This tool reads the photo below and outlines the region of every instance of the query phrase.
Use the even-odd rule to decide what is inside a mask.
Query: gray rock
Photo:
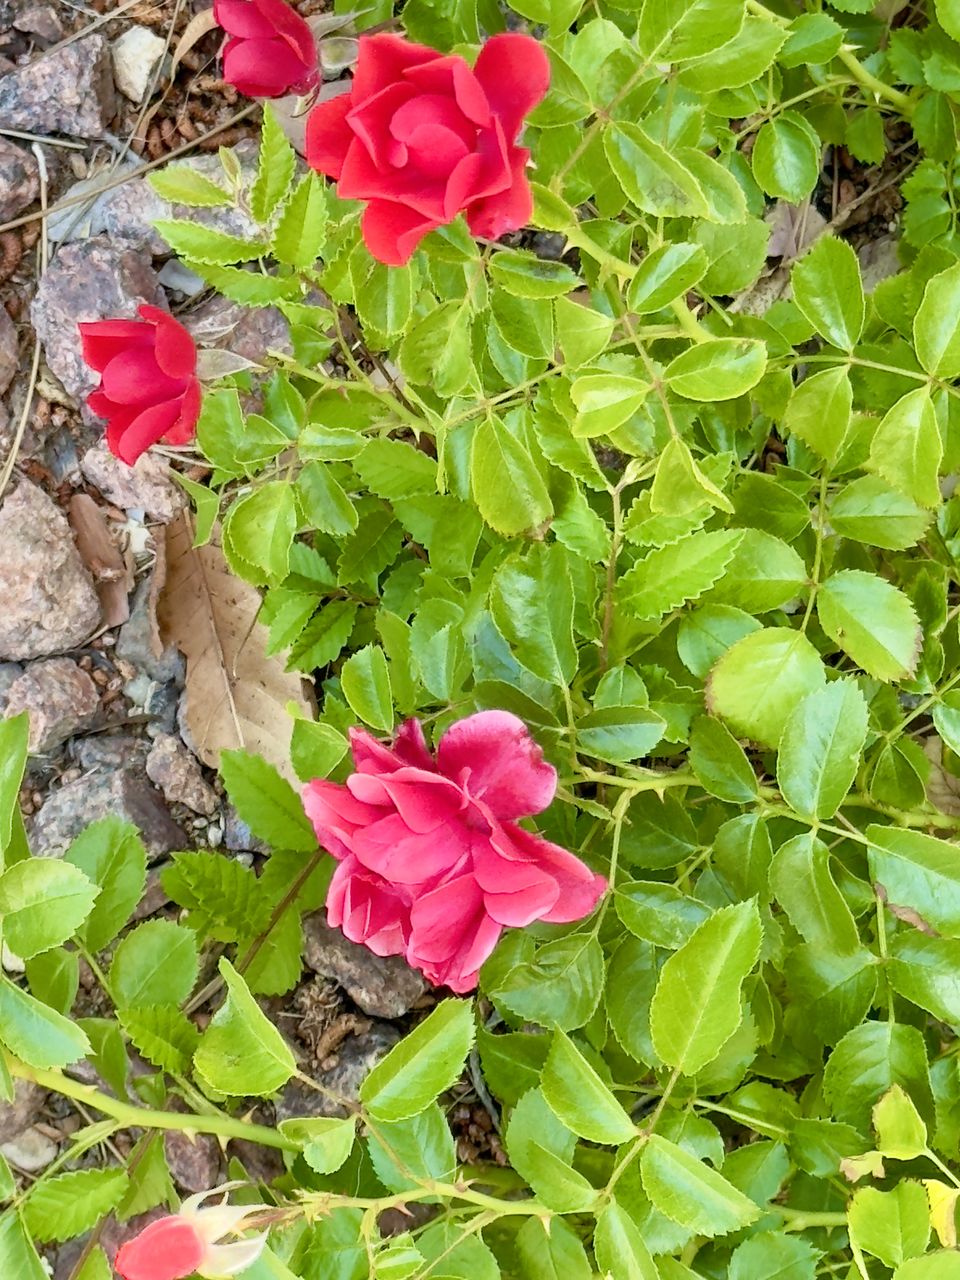
[[[24,7],[14,20],[13,27],[19,31],[36,36],[45,43],[53,44],[62,39],[64,34],[64,28],[54,9],[49,4],[37,4]]]
[[[308,1087],[295,1079],[290,1081],[275,1104],[277,1121],[299,1117],[343,1117],[349,1114],[349,1104],[357,1104],[360,1087],[367,1075],[401,1038],[400,1032],[388,1023],[374,1022],[362,1036],[350,1035],[337,1047],[335,1064],[318,1076],[318,1081],[330,1095]]]
[[[216,793],[203,777],[199,763],[178,738],[171,734],[160,734],[155,739],[148,756],[146,766],[147,777],[162,791],[168,803],[182,803],[195,812],[211,816],[217,811],[219,801]]]
[[[143,511],[150,520],[164,523],[170,523],[186,505],[186,496],[171,478],[170,465],[164,457],[151,453],[143,454],[132,467],[115,457],[104,444],[98,444],[85,453],[80,464],[82,474],[109,502],[125,511]]]
[[[258,837],[254,835],[248,825],[241,819],[233,806],[227,803],[224,810],[223,845],[232,852],[257,853],[267,854],[271,852],[270,847]]]
[[[14,1097],[12,1102],[0,1102],[0,1142],[9,1142],[31,1125],[38,1116],[46,1094],[40,1086],[17,1077],[14,1082]]]
[[[129,245],[114,245],[102,236],[66,246],[58,252],[40,281],[31,309],[33,324],[44,348],[48,365],[70,395],[80,400],[98,385],[99,377],[83,361],[77,323],[108,318],[135,318],[140,304],[145,303],[165,307],[166,301],[148,257]]]
[[[157,64],[165,53],[166,41],[148,28],[132,24],[114,41],[112,53],[116,87],[137,106],[142,102]]]
[[[78,739],[71,745],[70,752],[77,765],[85,772],[117,770],[123,766],[144,768],[149,746],[149,742],[126,733],[112,734],[105,733]]]
[[[0,563],[0,598],[5,604],[0,616],[0,661],[29,659],[64,653],[84,643],[100,624],[101,612],[93,582],[77,551],[65,515],[38,487],[24,479],[6,498],[0,511],[0,546],[4,547]]]
[[[256,363],[262,362],[268,350],[278,350],[292,355],[292,349],[288,324],[282,313],[272,307],[252,309],[233,303],[219,295],[215,295],[181,320],[199,345],[206,347],[226,347],[234,354]]]
[[[12,686],[23,673],[24,668],[19,663],[13,662],[0,663],[0,715],[5,710],[9,691]]]
[[[103,137],[117,109],[108,41],[104,35],[94,33],[0,76],[0,117],[6,127],[38,134],[59,133],[88,138]]]
[[[4,392],[10,384],[19,367],[19,347],[16,327],[5,309],[0,305],[0,395]]]
[[[163,684],[174,681],[182,685],[185,673],[185,660],[176,647],[169,644],[157,658],[152,643],[155,629],[150,600],[152,584],[152,576],[143,580],[137,587],[132,598],[130,618],[120,629],[116,647],[117,656],[148,676],[150,680]]]
[[[164,1134],[164,1150],[171,1175],[178,1186],[188,1193],[198,1193],[219,1185],[221,1164],[219,1143],[211,1135],[197,1134],[189,1135],[179,1131],[170,1131]]]
[[[379,957],[365,947],[349,941],[341,931],[328,926],[322,914],[317,912],[304,919],[305,951],[304,957],[307,965],[319,975],[333,979],[366,1014],[392,1019],[402,1017],[428,989],[425,979],[399,956]]]
[[[155,859],[174,850],[191,848],[191,842],[169,814],[162,798],[138,768],[125,765],[112,772],[96,773],[67,784],[49,794],[41,809],[31,820],[29,834],[32,851],[36,856],[59,857],[76,836],[90,823],[115,814],[138,828],[150,856]]]
[[[0,220],[12,219],[36,199],[39,193],[39,178],[37,161],[32,154],[5,138],[0,137]]]
[[[69,658],[61,657],[31,663],[9,690],[5,715],[9,718],[23,711],[28,712],[30,721],[29,748],[32,754],[49,752],[78,732],[92,725],[99,711],[99,692],[91,677]]]
[[[35,1126],[31,1126],[7,1142],[0,1144],[0,1152],[11,1165],[18,1170],[27,1173],[36,1173],[50,1165],[58,1154],[57,1144],[45,1133]]]

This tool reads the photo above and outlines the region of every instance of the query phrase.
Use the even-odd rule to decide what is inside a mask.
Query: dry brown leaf
[[[91,574],[101,606],[104,626],[111,628],[120,625],[129,619],[128,593],[132,584],[128,580],[128,569],[120,549],[110,534],[106,519],[101,509],[88,494],[78,493],[71,497],[68,512],[68,517],[80,557]]]
[[[266,658],[267,629],[255,620],[261,601],[257,590],[231,573],[218,545],[211,543],[194,549],[190,523],[183,513],[166,528],[166,581],[159,598],[158,615],[163,642],[175,644],[186,656],[187,670],[183,712],[191,740],[189,745],[207,766],[217,767],[221,750],[242,748],[265,758],[292,782],[297,783],[289,762],[290,718],[285,708],[291,701],[309,717],[314,713],[301,676],[285,671],[281,657]]]

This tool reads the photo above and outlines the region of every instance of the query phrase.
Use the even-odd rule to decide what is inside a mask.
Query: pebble
[[[340,930],[328,926],[322,913],[316,911],[303,921],[305,942],[304,958],[307,965],[318,975],[330,978],[343,988],[358,1007],[367,1014],[390,1019],[401,1018],[417,1002],[427,989],[426,980],[399,956],[378,956],[366,948],[350,941]]]
[[[14,28],[22,32],[33,35],[48,44],[53,44],[62,39],[64,34],[64,28],[54,9],[49,4],[37,4],[23,8],[13,22]]]
[[[34,1123],[40,1112],[45,1096],[45,1091],[35,1084],[17,1077],[14,1082],[14,1093],[12,1102],[0,1102],[0,1143],[5,1143],[10,1141]]]
[[[5,711],[8,693],[11,687],[23,673],[24,668],[19,663],[13,662],[0,663],[0,715]]]
[[[137,827],[150,856],[155,859],[173,851],[190,847],[186,834],[172,819],[160,795],[137,766],[123,766],[113,771],[89,775],[49,793],[38,812],[31,819],[29,832],[31,848],[36,856],[59,857],[79,833],[89,824],[105,817],[115,815]]]
[[[210,1135],[197,1134],[192,1136],[180,1131],[170,1131],[164,1134],[164,1150],[170,1172],[176,1184],[187,1193],[196,1193],[204,1191],[219,1184],[221,1163],[219,1142]]]
[[[147,776],[162,791],[168,803],[182,803],[195,812],[210,816],[218,809],[218,798],[214,790],[203,777],[199,763],[178,738],[169,733],[156,736],[147,758],[146,767]]]
[[[0,76],[0,115],[5,127],[37,134],[59,133],[84,138],[102,138],[118,109],[107,37],[94,33],[87,36]]]
[[[0,546],[4,547],[0,563],[0,598],[5,602],[0,617],[0,661],[30,659],[64,653],[84,643],[100,623],[100,606],[92,580],[77,551],[64,513],[36,486],[24,478],[0,507]]]
[[[156,622],[151,603],[152,576],[148,576],[137,587],[132,598],[130,618],[120,629],[116,649],[117,657],[134,668],[141,674],[129,682],[126,691],[138,704],[144,707],[154,699],[151,684],[166,684],[172,682],[182,685],[185,672],[185,660],[175,646],[170,645],[160,651]],[[147,677],[147,683],[141,687],[141,677]]]
[[[108,318],[136,318],[138,306],[144,303],[165,307],[166,301],[148,257],[130,245],[113,244],[104,236],[61,247],[40,281],[31,308],[31,319],[44,348],[48,366],[71,396],[80,400],[98,385],[99,377],[83,361],[77,323]]]
[[[36,199],[39,193],[39,175],[37,161],[31,153],[6,138],[0,137],[0,222],[14,218]]]
[[[36,1173],[50,1165],[58,1154],[57,1144],[48,1136],[35,1127],[31,1126],[11,1140],[0,1145],[0,1151],[11,1165],[24,1173]]]
[[[69,658],[59,657],[31,663],[9,689],[5,716],[9,718],[23,711],[29,712],[29,751],[34,754],[50,752],[76,733],[93,725],[100,707],[98,688],[91,677]]]
[[[104,444],[99,444],[86,451],[79,464],[83,475],[110,503],[124,511],[143,511],[151,521],[167,524],[171,522],[187,504],[185,494],[173,481],[169,464],[165,458],[149,452],[142,455],[133,466],[129,466],[115,457]]]
[[[114,42],[112,52],[114,76],[118,89],[137,106],[141,103],[150,84],[156,65],[165,53],[166,45],[162,38],[145,27],[132,24]]]

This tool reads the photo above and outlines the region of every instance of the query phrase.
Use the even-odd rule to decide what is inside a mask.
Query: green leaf
[[[171,899],[188,912],[190,927],[200,936],[208,935],[224,942],[234,942],[246,935],[255,934],[267,928],[269,921],[269,910],[262,886],[253,869],[213,851],[195,851],[175,854],[171,864],[162,869],[161,884]]]
[[[704,503],[732,513],[733,506],[730,500],[695,461],[686,443],[678,436],[673,436],[661,453],[649,495],[650,512],[676,516],[702,512]],[[675,541],[673,536],[662,541]]]
[[[827,578],[817,593],[817,614],[824,631],[855,662],[871,675],[886,681],[901,680],[911,676],[916,667],[922,641],[922,633],[919,621],[909,598],[893,585],[877,575],[857,570],[844,570]]]
[[[313,828],[305,814],[299,797],[290,784],[262,757],[248,752],[231,750],[222,752],[220,758],[220,773],[231,802],[252,832],[274,848],[289,849],[307,853],[316,849],[317,843]]]
[[[589,372],[579,373],[570,390],[570,397],[577,411],[572,427],[574,438],[588,439],[610,433],[629,420],[643,404],[650,389],[650,384],[642,379],[627,374]]]
[[[829,849],[810,832],[805,832],[785,842],[778,851],[770,867],[770,886],[794,927],[808,943],[839,955],[849,955],[858,950],[860,945],[859,933],[851,911],[835,883],[829,865]]]
[[[451,1181],[458,1162],[452,1134],[445,1113],[437,1103],[432,1103],[412,1118],[395,1122],[377,1121],[374,1132],[369,1132],[366,1138],[366,1148],[379,1178],[389,1189],[396,1192],[416,1189],[419,1180]]]
[[[877,1148],[882,1156],[899,1160],[911,1160],[922,1156],[927,1150],[927,1129],[912,1101],[900,1085],[894,1085],[878,1102],[873,1109],[873,1123],[877,1138]]]
[[[913,330],[916,353],[923,368],[934,377],[950,379],[960,376],[960,263],[933,277],[927,282],[920,305],[914,317]]]
[[[403,1120],[423,1110],[455,1082],[474,1041],[475,1030],[471,1003],[462,1000],[448,999],[442,1002],[374,1067],[361,1086],[360,1099],[375,1117],[389,1121]]]
[[[891,987],[906,999],[931,1013],[936,1018],[951,1024],[960,1024],[960,943],[957,939],[932,937],[914,928],[898,933],[891,941],[886,973]]]
[[[576,1138],[547,1105],[539,1089],[531,1088],[523,1093],[512,1111],[506,1133],[506,1147],[512,1166],[528,1183],[543,1203],[559,1212],[589,1210],[597,1201],[598,1193],[581,1173],[571,1167]]]
[[[162,219],[154,222],[154,227],[175,253],[182,257],[201,264],[226,265],[256,260],[267,252],[268,246],[264,241],[250,241],[186,220]]]
[[[257,176],[250,191],[250,207],[254,218],[261,223],[267,223],[279,204],[287,194],[296,168],[296,155],[270,103],[264,103]]]
[[[352,1116],[344,1119],[323,1117],[286,1119],[277,1126],[284,1136],[302,1144],[302,1153],[307,1163],[314,1172],[321,1174],[332,1174],[345,1163],[353,1147],[356,1134],[356,1118]]]
[[[666,6],[657,0],[642,0],[638,37],[641,50],[649,62],[665,61],[681,62],[709,53],[735,38],[743,22],[743,8],[731,6],[723,0],[678,0]]]
[[[0,875],[0,912],[5,942],[24,960],[59,945],[74,934],[90,912],[99,890],[79,869],[59,859],[30,858],[14,864]]]
[[[757,906],[753,901],[722,908],[703,923],[679,950],[669,957],[662,969],[651,1007],[651,1026],[654,1048],[663,1062],[687,1075],[693,1075],[713,1060],[741,1022],[740,987],[758,959],[762,932]]]
[[[832,463],[839,457],[850,427],[853,393],[847,366],[838,366],[806,377],[793,392],[784,415],[784,423],[791,433],[797,436],[821,457]]]
[[[795,708],[787,720],[779,746],[777,769],[778,785],[785,800],[798,814],[811,819],[825,819],[833,816],[842,803],[855,779],[866,737],[868,716],[865,699],[856,684],[848,680],[838,680],[806,696]]]
[[[260,486],[230,506],[224,525],[224,538],[242,561],[263,572],[261,581],[282,580],[289,573],[290,554],[298,523],[294,489],[284,481],[274,481]]]
[[[553,298],[570,292],[581,285],[577,275],[565,264],[540,258],[530,251],[505,249],[496,253],[491,260],[489,270],[491,278],[502,287],[516,296],[526,298]]]
[[[759,630],[744,636],[723,653],[710,672],[706,693],[708,708],[726,721],[734,733],[773,748],[778,745],[788,718],[805,696],[823,687],[825,683],[823,664],[816,650],[803,634],[788,628],[777,627]]]
[[[70,1014],[79,989],[79,959],[77,951],[58,947],[30,959],[26,963],[25,968],[31,993],[45,1004],[66,1016]]]
[[[736,804],[747,804],[756,799],[758,792],[757,778],[740,744],[719,720],[702,715],[694,723],[690,738],[689,755],[690,764],[700,783],[709,793],[724,801]]]
[[[764,343],[756,339],[719,338],[697,343],[673,359],[664,372],[664,380],[675,393],[687,399],[712,402],[730,400],[745,394],[759,382],[766,368],[766,349]]]
[[[930,1232],[930,1218],[926,1192],[920,1182],[904,1180],[887,1193],[872,1187],[858,1188],[847,1210],[851,1241],[865,1252],[879,1258],[887,1267],[897,1267],[906,1259],[922,1254],[926,1248]]]
[[[175,1004],[139,1006],[122,1010],[119,1017],[124,1030],[141,1055],[159,1069],[178,1075],[187,1075],[200,1038],[198,1030]]]
[[[856,479],[839,491],[829,504],[828,511],[831,526],[840,535],[868,545],[891,550],[903,550],[915,545],[924,535],[931,521],[931,514],[902,493],[891,487],[880,476],[867,475]]]
[[[667,726],[663,718],[646,707],[627,704],[598,708],[576,721],[576,738],[579,750],[588,755],[613,763],[625,763],[637,760],[649,754],[663,736]]]
[[[578,367],[589,362],[606,349],[615,324],[612,318],[569,298],[557,297],[554,307],[557,338],[567,364],[572,367]]]
[[[327,724],[296,718],[293,724],[290,749],[291,762],[299,780],[305,782],[329,776],[348,752],[348,742],[341,732]]]
[[[550,1220],[548,1233],[546,1223],[539,1218],[529,1218],[517,1233],[516,1248],[525,1280],[592,1280],[593,1272],[579,1236],[561,1217]]]
[[[483,983],[490,996],[525,1021],[569,1031],[584,1025],[594,1013],[602,993],[605,969],[603,951],[594,936],[570,936],[542,945],[533,959],[520,961],[492,985]]]
[[[25,711],[15,716],[0,721],[0,871],[4,864],[4,857],[11,843],[15,817],[19,820],[19,794],[28,755],[29,718]]]
[[[734,555],[743,535],[738,530],[720,530],[711,532],[697,531],[677,543],[654,549],[621,576],[619,586],[625,607],[639,619],[658,618],[690,601],[696,600],[720,579]]]
[[[167,919],[156,919],[142,923],[124,937],[116,949],[110,969],[110,984],[111,992],[119,1008],[138,1008],[143,1005],[181,1003],[192,991],[198,972],[197,940],[192,930]]]
[[[265,274],[258,269],[200,263],[186,258],[184,264],[207,283],[230,300],[246,306],[263,307],[285,300],[297,299],[302,292],[300,281],[296,276],[277,276]],[[181,484],[185,478],[177,474],[177,479]]]
[[[724,1178],[681,1147],[654,1133],[644,1146],[640,1159],[640,1169],[644,1190],[655,1207],[674,1221],[697,1234],[713,1238],[747,1226],[761,1215],[756,1204]]]
[[[32,1235],[41,1240],[66,1241],[89,1230],[120,1201],[128,1185],[128,1176],[124,1169],[87,1169],[60,1174],[40,1180],[31,1190],[23,1206],[24,1220]]]
[[[626,927],[635,935],[657,945],[674,950],[682,946],[711,914],[710,910],[700,902],[671,885],[653,881],[626,881],[615,888],[615,903],[617,912]]]
[[[844,30],[836,20],[824,13],[804,13],[795,18],[790,25],[788,38],[781,51],[778,60],[783,67],[792,68],[808,63],[818,65],[828,62],[836,55],[842,42]]]
[[[388,733],[393,728],[393,699],[389,671],[382,647],[375,645],[368,645],[353,654],[341,667],[340,678],[343,692],[351,708],[359,718],[372,727]]]
[[[822,236],[794,266],[791,275],[794,302],[816,331],[831,344],[851,352],[862,334],[865,315],[865,304],[858,257],[848,243],[831,236]]]
[[[817,182],[820,170],[821,144],[817,134],[806,120],[795,112],[787,110],[780,113],[776,119],[768,121],[758,131],[751,156],[753,175],[760,186],[767,194],[798,204],[809,196]]]
[[[327,202],[325,188],[318,174],[312,171],[303,177],[283,207],[272,238],[271,247],[273,255],[278,261],[302,270],[313,268],[325,242],[327,221]]]
[[[950,938],[960,938],[960,864],[953,844],[916,831],[872,825],[865,830],[870,843],[868,851],[871,880],[882,887],[887,901],[896,906],[908,908],[939,933]]]
[[[876,430],[871,445],[869,463],[870,468],[922,507],[937,507],[941,500],[938,478],[943,448],[935,411],[927,387],[921,387],[902,396],[885,415]]]
[[[150,174],[148,180],[153,189],[165,200],[194,207],[215,207],[233,204],[233,198],[229,192],[203,175],[190,163],[169,164],[161,170]]]
[[[824,1070],[823,1085],[825,1096],[836,1119],[853,1125],[863,1132],[868,1132],[873,1105],[894,1084],[900,1084],[915,1101],[921,1101],[924,1112],[929,1109],[930,1090],[924,1038],[915,1027],[884,1021],[867,1021],[848,1032],[833,1049]]]
[[[520,663],[545,680],[557,685],[570,684],[577,670],[577,654],[573,634],[574,594],[567,558],[560,547],[535,544],[525,555],[514,554],[502,563],[493,580],[490,593],[490,609],[495,622]]]
[[[542,1074],[541,1088],[547,1103],[560,1120],[579,1137],[606,1145],[619,1145],[636,1137],[637,1130],[608,1087],[572,1041],[562,1031],[556,1031]]]
[[[489,413],[474,432],[470,469],[473,498],[486,523],[499,533],[512,536],[542,524],[551,514],[552,508],[545,482],[529,453],[499,418]]]
[[[782,1235],[774,1231],[758,1232],[739,1245],[731,1255],[727,1280],[757,1280],[761,1276],[766,1280],[816,1280],[818,1253],[810,1243],[795,1236]]]
[[[402,372],[415,384],[432,387],[439,395],[450,397],[461,391],[474,374],[470,336],[464,304],[456,301],[443,302],[418,320],[407,330],[400,346],[397,359]]]
[[[90,1043],[84,1031],[77,1025],[40,1002],[3,977],[0,981],[0,1042],[15,1055],[31,1066],[42,1068],[63,1067],[78,1060],[90,1051]]]
[[[387,508],[378,506],[364,506],[359,524],[354,534],[343,542],[338,564],[338,577],[341,585],[360,583],[375,591],[380,573],[395,560],[403,540],[402,530]]]
[[[749,528],[742,531],[726,571],[709,597],[712,601],[740,608],[752,613],[763,613],[782,606],[795,599],[808,580],[807,570],[802,559],[795,549],[781,539],[759,529]]]
[[[99,952],[114,939],[126,923],[141,897],[146,881],[146,851],[136,827],[114,815],[91,824],[73,842],[64,855],[64,861],[80,869],[100,890],[92,909],[78,931],[86,946],[93,952]]]
[[[960,1256],[954,1251],[938,1251],[932,1254],[909,1260],[899,1267],[894,1274],[893,1280],[960,1280]]]
[[[710,211],[697,181],[688,169],[673,157],[667,149],[648,135],[640,126],[633,123],[614,121],[603,130],[603,143],[606,157],[614,174],[628,198],[638,210],[656,217],[688,217],[709,218]]]
[[[352,463],[364,486],[384,499],[401,499],[420,494],[434,493],[437,485],[437,466],[435,460],[403,441],[381,438],[367,442]]]
[[[296,1072],[296,1062],[287,1043],[259,1007],[250,993],[244,980],[225,957],[221,957],[218,968],[227,988],[227,999],[214,1015],[197,1048],[194,1058],[194,1068],[212,1089],[229,1096],[264,1096],[281,1088]]]
[[[0,1266],[3,1274],[21,1280],[49,1280],[49,1273],[40,1258],[29,1236],[17,1209],[9,1209],[0,1216]],[[82,1277],[82,1280],[111,1280],[109,1270],[101,1276]]]
[[[352,635],[359,605],[354,601],[346,600],[332,600],[321,608],[319,612],[309,621],[291,647],[287,668],[307,672],[324,668],[336,660]]]
[[[667,242],[646,254],[630,283],[627,294],[627,304],[631,311],[643,315],[658,311],[691,289],[702,279],[708,267],[708,259],[702,247],[696,244]]]
[[[610,1202],[597,1217],[594,1238],[594,1251],[601,1270],[613,1280],[658,1280],[658,1271],[640,1230],[628,1213],[617,1202]]]
[[[322,461],[316,460],[307,463],[300,471],[297,480],[297,497],[310,524],[320,531],[342,539],[357,529],[358,517],[356,509],[336,478],[332,467]]]

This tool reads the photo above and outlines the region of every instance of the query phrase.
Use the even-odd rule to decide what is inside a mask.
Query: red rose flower
[[[393,266],[407,262],[423,236],[464,212],[473,235],[494,239],[529,222],[533,202],[525,171],[530,152],[515,144],[525,116],[541,101],[549,85],[549,62],[539,43],[521,34],[499,34],[486,42],[472,70],[461,56],[447,56],[389,33],[360,37],[358,59],[350,92],[317,105],[309,116],[306,133],[306,160],[316,170],[338,180],[338,195],[368,201],[361,225],[365,242],[373,257]]]
[[[140,320],[115,319],[79,324],[85,362],[101,376],[100,386],[86,400],[91,411],[107,421],[106,441],[110,451],[131,466],[146,449],[162,439],[171,444],[183,444],[192,440],[201,405],[200,385],[196,375],[197,353],[193,338],[177,320],[157,307],[143,304],[139,309]]]
[[[318,57],[313,33],[305,20],[282,0],[214,0],[214,19],[231,38],[225,44],[221,54],[223,78],[240,92],[249,97],[275,98],[290,93],[305,94],[315,88],[319,80]]]
[[[533,921],[572,922],[592,912],[607,883],[568,851],[518,826],[515,819],[546,809],[556,790],[556,773],[518,718],[504,711],[484,711],[457,722],[442,736],[434,758],[428,751],[418,722],[405,723],[391,748],[358,728],[350,733],[356,771],[341,785],[317,779],[304,788],[304,805],[321,843],[339,862],[326,898],[329,923],[379,955],[401,954],[435,984],[463,993],[475,987],[479,968],[492,951],[505,926],[525,926]]]

